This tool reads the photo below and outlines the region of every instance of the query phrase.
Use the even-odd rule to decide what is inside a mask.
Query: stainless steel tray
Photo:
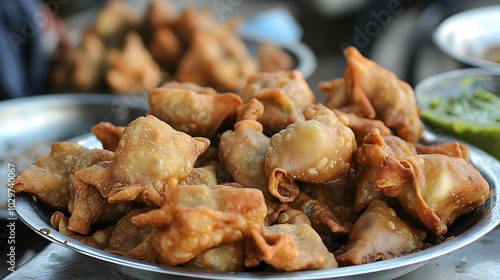
[[[456,237],[434,247],[416,253],[401,257],[369,264],[328,270],[307,271],[288,273],[231,273],[209,272],[150,263],[127,258],[90,247],[61,234],[50,227],[50,218],[52,211],[39,204],[33,196],[25,194],[18,195],[16,199],[16,209],[20,218],[33,230],[50,241],[83,254],[108,263],[129,267],[145,271],[157,273],[172,277],[182,277],[202,279],[252,279],[256,278],[277,279],[344,279],[348,278],[363,279],[392,279],[406,274],[424,265],[433,259],[461,248],[475,241],[495,228],[500,222],[500,206],[498,202],[500,198],[498,191],[500,180],[500,163],[485,152],[470,146],[470,160],[488,181],[493,192],[491,198],[481,207],[473,211],[469,214],[457,220],[449,229],[448,235],[452,235]],[[430,140],[450,141],[449,137],[426,132],[426,137]],[[91,139],[82,139],[90,143],[96,143]]]
[[[0,155],[19,153],[28,147],[42,143],[67,140],[89,132],[91,127],[99,122],[106,121],[119,125],[126,125],[138,116],[145,114],[148,108],[147,101],[147,96],[134,97],[106,94],[50,94],[9,100],[0,102],[0,119],[3,123],[0,127]]]
[[[89,132],[92,126],[103,121],[111,122],[117,125],[126,125],[139,116],[145,114],[148,108],[147,101],[147,96],[132,97],[107,94],[71,94],[53,94],[19,98],[0,102],[0,165],[5,168],[0,168],[0,177],[3,182],[7,182],[7,162],[15,165],[16,173],[24,169],[40,156],[49,152],[51,144],[56,141],[65,141]],[[3,187],[0,191],[0,219],[7,217],[7,189]]]

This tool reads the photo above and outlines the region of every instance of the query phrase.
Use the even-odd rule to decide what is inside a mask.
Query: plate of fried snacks
[[[235,91],[241,89],[247,76],[255,72],[270,72],[295,69],[301,72],[306,78],[313,73],[316,67],[316,58],[310,48],[301,42],[278,43],[259,39],[259,37],[245,38],[238,33],[243,17],[234,17],[222,20],[217,18],[210,8],[198,9],[189,6],[178,12],[169,2],[162,0],[151,1],[143,16],[138,16],[126,1],[113,0],[108,2],[97,14],[92,22],[83,31],[68,32],[67,38],[76,37],[80,40],[62,40],[58,46],[51,63],[48,85],[55,91],[108,91],[122,94],[133,95],[138,92],[155,88],[168,81],[189,82],[223,91]],[[67,29],[71,31],[71,23],[67,23]]]
[[[319,88],[327,95],[324,104],[318,103],[301,73],[295,70],[251,74],[238,93],[224,92],[190,83],[170,82],[149,91],[149,111],[123,127],[107,122],[97,123],[92,129],[93,135],[80,142],[55,142],[50,152],[19,173],[11,187],[16,194],[18,216],[36,232],[53,242],[107,262],[165,274],[203,279],[244,279],[255,278],[310,279],[353,278],[388,279],[403,275],[423,265],[432,259],[462,247],[480,238],[500,223],[500,211],[498,189],[500,166],[497,160],[476,148],[425,130],[420,119],[412,88],[393,74],[363,56],[353,46],[344,50],[347,62],[343,77],[320,83]]]

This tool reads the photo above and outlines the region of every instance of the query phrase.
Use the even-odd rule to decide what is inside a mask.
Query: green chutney
[[[500,160],[500,97],[490,92],[482,90],[478,90],[472,93],[465,93],[458,97],[433,97],[429,100],[428,107],[422,110],[422,118],[431,125],[440,128],[449,133],[453,134],[462,139],[482,149],[491,154]]]

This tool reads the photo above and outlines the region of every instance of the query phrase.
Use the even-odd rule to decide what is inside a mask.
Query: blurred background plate
[[[436,29],[433,35],[433,40],[438,47],[447,55],[466,65],[478,67],[500,66],[500,5],[493,5],[464,11],[456,14],[443,21]],[[489,54],[485,54],[489,50]]]
[[[125,125],[140,115],[144,115],[147,110],[147,97],[136,97],[102,94],[55,94],[21,98],[0,102],[0,118],[2,122],[0,129],[0,155],[20,152],[33,145],[39,145],[40,143],[67,140],[88,132],[93,125],[103,121],[111,122],[117,125]]]

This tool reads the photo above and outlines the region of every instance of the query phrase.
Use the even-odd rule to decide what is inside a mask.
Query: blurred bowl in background
[[[45,142],[64,141],[81,135],[90,132],[91,127],[100,122],[106,121],[118,125],[126,125],[137,117],[145,114],[148,108],[147,103],[147,97],[131,97],[118,95],[98,94],[52,94],[14,99],[0,102],[0,118],[3,122],[0,128],[0,152],[2,156],[12,153],[19,153],[31,146]]]
[[[468,66],[481,67],[495,67],[500,66],[500,5],[493,5],[464,11],[456,14],[444,20],[436,29],[433,34],[433,41],[443,52],[452,58]]]
[[[430,77],[420,82],[415,88],[416,99],[418,104],[422,108],[421,117],[428,124],[445,132],[456,136],[478,147],[491,154],[500,160],[500,68],[483,69],[479,68],[468,68],[447,72]]]

